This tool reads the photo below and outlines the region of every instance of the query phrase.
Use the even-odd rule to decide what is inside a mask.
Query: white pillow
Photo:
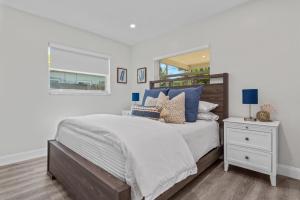
[[[219,116],[211,112],[207,112],[209,113],[198,113],[197,118],[199,120],[213,120],[217,121],[219,118]]]
[[[201,101],[199,102],[198,113],[207,113],[214,109],[219,105],[217,104],[216,104],[204,101]]]

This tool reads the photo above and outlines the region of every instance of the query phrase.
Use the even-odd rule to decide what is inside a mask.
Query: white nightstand
[[[224,120],[224,170],[227,171],[230,164],[259,172],[270,175],[271,185],[276,187],[276,183],[278,152],[278,128],[280,123],[279,121],[267,122],[254,122],[246,121],[242,118],[236,118],[232,117]]]
[[[122,110],[122,116],[127,116],[131,115],[131,110]]]

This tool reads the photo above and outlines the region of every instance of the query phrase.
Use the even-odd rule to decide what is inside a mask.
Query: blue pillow
[[[168,95],[168,93],[169,89],[167,88],[164,88],[160,89],[146,89],[144,95],[142,103],[143,106],[145,102],[147,97],[150,96],[150,97],[157,98],[158,97],[160,92],[162,92],[166,95]]]
[[[185,92],[185,117],[187,122],[194,122],[197,120],[198,108],[201,94],[202,94],[203,87],[201,86],[199,87],[194,88],[176,89],[170,89],[168,95],[170,98],[171,99],[183,92]]]

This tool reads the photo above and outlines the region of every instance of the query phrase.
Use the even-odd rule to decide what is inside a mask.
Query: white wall
[[[136,67],[148,67],[148,78],[153,80],[153,58],[159,56],[208,44],[211,46],[212,68],[212,73],[228,72],[230,76],[230,115],[243,116],[247,115],[247,106],[241,104],[241,90],[244,88],[259,88],[259,104],[270,103],[276,108],[277,112],[273,117],[281,121],[282,123],[279,136],[279,162],[283,164],[300,167],[300,133],[299,118],[300,108],[299,104],[300,100],[300,92],[299,88],[300,84],[300,61],[299,57],[300,47],[300,28],[299,24],[300,14],[300,0],[261,0],[251,2],[199,23],[190,25],[163,36],[137,45],[133,48],[132,57],[132,64]],[[137,85],[135,78],[132,83],[133,90],[142,91],[148,84]],[[136,71],[132,70],[132,76],[136,76]]]
[[[6,155],[29,151],[46,147],[46,141],[50,138],[54,137],[56,127],[59,120],[67,116],[79,115],[91,113],[112,113],[119,114],[122,109],[129,106],[131,89],[130,84],[116,84],[116,67],[121,66],[129,69],[131,58],[131,47],[73,28],[48,20],[37,17],[6,7],[0,6],[0,157]],[[112,70],[111,74],[112,94],[109,96],[57,96],[48,94],[48,87],[47,46],[49,41],[74,47],[110,55],[112,57],[111,62]]]
[[[278,111],[273,117],[281,120],[279,152],[279,161],[283,164],[300,167],[300,144],[300,129],[297,125],[298,121],[300,94],[298,87],[300,83],[299,75],[300,29],[299,23],[300,15],[300,0],[260,0],[243,5],[199,23],[187,26],[160,37],[138,44],[132,48],[105,38],[57,23],[8,8],[0,6],[0,156],[23,152],[46,147],[46,140],[53,137],[58,121],[64,117],[92,113],[118,113],[124,108],[129,107],[131,91],[142,91],[149,84],[136,84],[136,69],[130,69],[130,65],[137,67],[148,67],[148,79],[152,80],[154,76],[153,67],[153,58],[171,53],[209,44],[211,48],[212,58],[212,73],[230,72],[230,115],[243,116],[247,114],[247,107],[241,104],[241,89],[250,87],[258,88],[260,93],[260,103],[271,103]],[[112,56],[112,96],[54,96],[48,95],[47,86],[47,44],[50,41],[110,55]],[[116,84],[116,66],[129,68],[129,85]]]

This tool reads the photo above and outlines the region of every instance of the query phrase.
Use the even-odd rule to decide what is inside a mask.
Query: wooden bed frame
[[[76,200],[131,200],[131,193],[130,186],[115,177],[98,166],[92,163],[55,140],[50,140],[48,143],[48,159],[47,172],[51,179],[55,179],[56,178],[64,187],[72,198]],[[162,88],[162,86],[170,88],[178,88],[195,87],[201,85],[205,88],[204,89],[200,99],[203,100],[219,104],[218,108],[214,112],[220,116],[219,122],[220,126],[220,134],[221,146],[214,149],[198,160],[197,164],[198,170],[197,174],[190,176],[184,180],[176,184],[157,198],[157,200],[167,200],[195,178],[220,158],[223,152],[222,143],[223,145],[223,119],[228,118],[228,76],[227,72],[222,74],[218,74],[210,75],[210,83],[206,84],[200,84],[200,80],[207,80],[207,76],[194,76],[184,77],[168,80],[150,81],[150,88]],[[179,86],[174,86],[179,83],[177,82],[180,81]]]

